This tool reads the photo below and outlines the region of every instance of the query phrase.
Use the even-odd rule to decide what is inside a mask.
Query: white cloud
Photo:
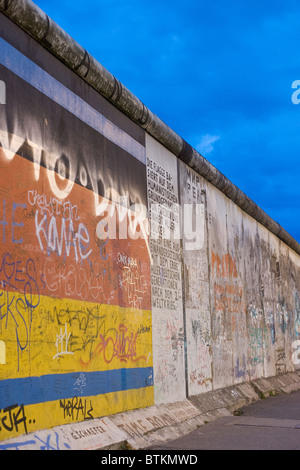
[[[199,144],[196,145],[196,150],[198,150],[201,154],[205,155],[204,156],[213,152],[214,148],[213,144],[220,139],[220,136],[210,135],[211,134],[207,134],[203,136],[202,137],[199,143]]]

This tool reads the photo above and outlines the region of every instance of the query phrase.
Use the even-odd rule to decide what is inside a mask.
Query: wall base
[[[300,371],[274,377],[258,379],[248,383],[243,383],[192,397],[188,400],[121,413],[111,416],[54,428],[50,430],[43,430],[6,441],[0,442],[0,449],[13,450],[69,450],[137,450],[161,444],[178,438],[220,417],[229,416],[236,413],[244,407],[260,399],[283,393],[290,393],[300,389]]]

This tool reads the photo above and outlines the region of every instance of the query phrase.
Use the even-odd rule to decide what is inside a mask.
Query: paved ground
[[[300,391],[289,394],[285,394],[267,398],[244,408],[241,415],[222,418],[201,427],[197,430],[184,437],[167,443],[162,446],[150,447],[154,450],[300,450]]]

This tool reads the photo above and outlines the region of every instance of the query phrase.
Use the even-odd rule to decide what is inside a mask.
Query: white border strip
[[[58,81],[0,37],[0,63],[5,67],[52,100],[61,106],[109,140],[126,151],[142,163],[146,164],[146,148],[142,145],[88,104],[82,99]]]

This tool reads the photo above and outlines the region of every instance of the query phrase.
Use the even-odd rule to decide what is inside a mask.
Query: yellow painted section
[[[70,299],[59,299],[43,296],[35,296],[31,299],[32,305],[37,305],[35,309],[27,308],[21,309],[21,303],[16,311],[8,312],[6,317],[2,320],[0,333],[6,345],[6,361],[3,365],[0,356],[0,380],[11,378],[16,378],[74,372],[87,372],[139,367],[153,367],[152,342],[151,311],[144,311],[110,305],[102,305]],[[14,293],[4,293],[10,303]]]

